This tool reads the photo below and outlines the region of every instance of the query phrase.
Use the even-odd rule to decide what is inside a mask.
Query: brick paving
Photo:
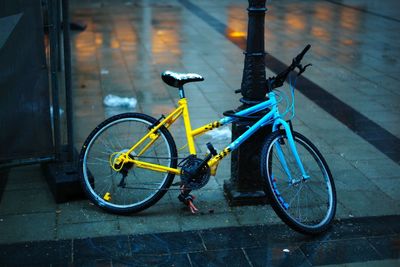
[[[399,265],[398,232],[397,216],[400,212],[400,194],[395,183],[399,180],[400,96],[398,71],[399,41],[400,26],[397,1],[386,1],[384,6],[375,1],[273,1],[267,3],[266,27],[267,75],[271,75],[283,63],[287,64],[308,43],[313,45],[304,62],[314,63],[305,75],[306,82],[296,92],[296,115],[294,127],[312,140],[326,157],[336,182],[338,198],[337,225],[345,225],[350,228],[339,242],[330,238],[326,243],[318,239],[302,243],[291,239],[284,244],[294,249],[293,259],[305,259],[305,265],[341,264],[368,261],[394,266]],[[134,111],[147,113],[156,117],[173,109],[178,98],[177,90],[166,85],[160,80],[160,73],[167,69],[183,72],[195,72],[205,77],[205,82],[186,85],[186,89],[193,125],[198,126],[222,117],[222,112],[238,106],[240,96],[232,92],[240,87],[244,56],[243,52],[247,28],[247,1],[188,1],[184,0],[164,2],[146,1],[71,1],[71,19],[87,23],[87,30],[72,34],[74,108],[76,149],[79,148],[90,131],[106,117],[133,109],[104,107],[102,99],[109,94],[136,98],[138,103]],[[171,191],[153,207],[135,216],[116,216],[102,212],[86,200],[72,201],[61,204],[55,203],[38,164],[10,169],[0,204],[0,242],[4,249],[0,263],[19,265],[9,259],[14,248],[31,244],[70,251],[70,244],[87,244],[86,240],[106,240],[121,235],[133,247],[136,235],[144,239],[165,233],[178,236],[195,235],[194,243],[210,231],[223,231],[227,237],[260,225],[278,227],[282,239],[289,230],[285,228],[269,206],[229,207],[222,191],[223,182],[230,178],[230,162],[226,160],[220,164],[217,176],[203,189],[196,192],[201,213],[193,216],[176,200],[177,192]],[[218,265],[235,257],[252,266],[281,264],[278,253],[263,261],[262,253],[270,253],[269,247],[261,244],[224,249],[225,243],[215,250],[206,245],[197,249],[156,254],[168,259],[164,264],[196,265],[206,258]],[[348,234],[357,230],[351,226],[353,220],[359,220],[372,229],[380,229],[376,220],[382,223],[389,225],[386,233],[378,234],[365,231],[355,237]],[[156,265],[153,261],[133,262],[117,261],[125,255],[117,254],[110,258],[97,256],[101,263],[117,265]],[[204,153],[206,142],[211,140],[218,150],[228,142],[205,135],[196,141],[197,150]],[[179,148],[183,146],[182,123],[171,130]],[[355,256],[332,261],[333,253],[343,254],[343,248],[352,248]],[[60,263],[76,263],[68,253],[55,261]],[[372,253],[358,253],[357,247],[367,245]],[[83,265],[93,265],[93,258],[89,256]],[[319,255],[321,251],[330,251],[326,259]],[[51,265],[53,257],[43,262]],[[381,250],[385,243],[389,252]],[[313,247],[310,242],[319,244]]]

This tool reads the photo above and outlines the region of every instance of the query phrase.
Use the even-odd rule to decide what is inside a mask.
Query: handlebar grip
[[[310,66],[308,65],[307,64],[304,68],[300,63],[303,57],[311,47],[310,43],[302,50],[302,52],[295,57],[290,65],[283,71],[279,73],[274,77],[269,78],[267,81],[267,86],[269,90],[280,87],[282,86],[290,72],[297,68],[299,68],[299,75],[303,72],[305,71],[306,67]]]
[[[297,55],[295,59],[296,63],[300,63],[300,61],[301,61],[303,57],[306,53],[311,47],[311,46],[309,43],[303,50],[300,54]]]

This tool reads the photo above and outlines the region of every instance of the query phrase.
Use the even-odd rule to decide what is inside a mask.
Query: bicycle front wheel
[[[137,167],[130,163],[126,163],[120,171],[111,167],[113,160],[120,153],[126,152],[137,142],[142,139],[157,122],[155,118],[140,113],[126,113],[111,117],[100,124],[88,137],[84,144],[80,155],[81,181],[86,192],[91,201],[101,208],[113,213],[123,214],[137,212],[147,208],[156,203],[166,192],[173,180],[175,174],[154,171]],[[170,133],[165,127],[161,127],[153,137],[146,140],[144,144],[131,153],[130,156],[134,156],[140,160],[173,168],[177,168],[177,152],[175,143]],[[148,143],[152,144],[145,148]]]
[[[301,161],[303,165],[307,176],[304,177],[294,157],[287,138],[285,131],[277,131],[272,133],[265,143],[262,150],[261,167],[262,172],[266,181],[266,191],[270,198],[272,207],[280,218],[289,226],[293,229],[304,234],[318,234],[323,232],[329,228],[333,221],[336,210],[336,192],[334,182],[328,166],[318,149],[304,136],[296,132],[292,132],[294,139],[296,148]]]

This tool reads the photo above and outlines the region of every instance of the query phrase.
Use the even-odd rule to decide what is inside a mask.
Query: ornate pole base
[[[241,145],[238,149],[232,152],[231,157],[231,179],[224,182],[224,192],[230,206],[252,205],[256,205],[268,203],[266,194],[263,189],[264,188],[262,176],[260,168],[261,160],[260,158],[262,146],[265,140],[266,135],[271,132],[271,126],[262,128],[248,140]],[[247,130],[253,123],[244,123],[241,122],[232,124],[232,140],[234,140]]]

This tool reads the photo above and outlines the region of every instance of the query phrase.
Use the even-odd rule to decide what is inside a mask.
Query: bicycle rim
[[[324,231],[331,223],[335,213],[336,207],[336,196],[333,181],[329,169],[321,155],[313,145],[303,136],[294,132],[294,139],[299,156],[309,177],[310,178],[304,179],[290,148],[284,131],[274,137],[268,147],[266,166],[269,187],[278,213],[282,219],[296,230],[305,233],[318,233]],[[291,174],[291,178],[289,178],[283,164],[278,155],[278,147],[285,158],[287,168]]]
[[[172,181],[174,175],[166,173],[158,172],[140,168],[134,166],[130,168],[127,175],[124,180],[125,185],[121,187],[122,173],[111,168],[110,163],[110,157],[117,152],[126,152],[149,131],[149,129],[153,122],[142,118],[132,117],[122,117],[111,121],[99,129],[93,136],[88,144],[83,157],[83,174],[85,186],[88,192],[96,203],[101,207],[109,208],[113,211],[127,211],[132,212],[141,210],[151,205],[161,197]],[[152,146],[145,151],[141,156],[146,157],[145,161],[150,163],[173,167],[176,163],[173,146],[168,139],[173,139],[169,134],[168,138],[163,130],[158,131],[159,136]],[[133,151],[132,155],[136,157],[144,146],[140,146],[137,151]]]

